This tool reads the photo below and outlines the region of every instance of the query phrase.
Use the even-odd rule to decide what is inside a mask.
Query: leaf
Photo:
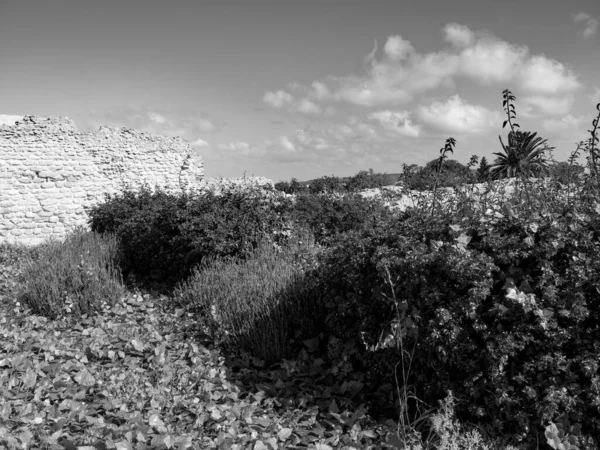
[[[121,440],[123,441],[116,442],[115,445],[116,449],[119,450],[133,450],[131,443],[126,440]]]
[[[133,339],[131,342],[136,351],[141,352],[143,352],[145,345],[144,343],[137,339]]]
[[[314,337],[314,338],[306,340],[303,341],[303,343],[307,348],[310,353],[314,352],[318,349],[319,345],[319,339],[318,337]]]
[[[148,424],[153,427],[158,431],[161,433],[165,433],[168,431],[167,430],[164,423],[159,417],[157,414],[154,414],[150,416]]]
[[[291,435],[293,430],[290,428],[282,428],[277,434],[278,438],[283,441],[287,440]]]
[[[545,431],[545,435],[547,442],[553,449],[557,450],[563,448],[562,444],[562,440],[560,436],[561,433],[553,422],[550,425],[546,427]]]
[[[34,369],[28,368],[23,377],[23,383],[25,388],[30,389],[34,387],[37,379],[37,374]]]
[[[96,382],[95,378],[93,377],[87,369],[83,369],[74,376],[75,381],[80,384],[80,385],[89,387],[94,385]]]
[[[462,246],[466,246],[471,241],[472,237],[467,235],[463,233],[455,240]]]

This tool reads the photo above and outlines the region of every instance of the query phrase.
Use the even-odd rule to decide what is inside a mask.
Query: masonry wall
[[[29,245],[40,243],[50,236],[61,238],[75,225],[86,225],[88,208],[104,200],[104,193],[118,193],[125,185],[136,189],[146,182],[152,187],[158,185],[170,192],[180,192],[194,186],[203,180],[203,164],[197,157],[193,157],[191,147],[182,138],[168,138],[124,128],[102,126],[96,132],[80,133],[71,119],[27,116],[13,126],[0,125],[0,242],[23,243]]]

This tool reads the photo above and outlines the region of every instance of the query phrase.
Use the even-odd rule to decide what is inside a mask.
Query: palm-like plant
[[[544,156],[544,152],[552,148],[547,146],[547,140],[537,136],[537,133],[514,131],[508,133],[508,145],[504,144],[501,137],[499,137],[504,153],[494,153],[497,157],[490,173],[492,179],[510,178],[518,175],[527,176],[535,176],[540,174],[547,169],[547,162]]]

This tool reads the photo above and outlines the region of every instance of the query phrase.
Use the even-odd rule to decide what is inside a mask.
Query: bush
[[[317,242],[322,243],[331,236],[364,227],[371,227],[386,217],[390,217],[394,214],[387,208],[381,199],[367,199],[358,194],[349,194],[341,196],[302,194],[297,196],[291,217],[300,227],[311,229]]]
[[[312,337],[319,328],[321,298],[313,292],[309,281],[305,279],[303,265],[298,263],[298,257],[307,249],[306,244],[276,248],[271,241],[264,239],[255,250],[251,251],[245,261],[228,258],[206,259],[194,269],[192,276],[175,290],[175,299],[198,315],[199,322],[205,326],[216,343],[245,351],[268,362],[275,362],[289,356],[289,345],[291,340]],[[291,336],[291,330],[296,330],[296,334]]]
[[[89,222],[92,231],[114,231],[121,239],[123,257],[123,270],[125,274],[133,273],[140,281],[168,291],[191,273],[192,268],[206,257],[242,257],[248,248],[255,248],[261,234],[281,234],[289,229],[285,217],[291,205],[291,200],[268,195],[260,188],[249,188],[245,190],[231,190],[217,195],[211,191],[193,194],[169,195],[158,189],[153,193],[144,188],[138,193],[127,191],[119,195],[108,197],[106,202],[91,209]]]
[[[20,278],[20,290],[17,297],[20,302],[32,309],[33,313],[55,318],[70,312],[76,315],[87,314],[100,311],[104,304],[113,305],[125,292],[118,267],[118,243],[115,235],[91,233],[79,227],[69,234],[63,242],[52,240],[41,245],[37,250],[40,258],[28,261]]]
[[[518,204],[509,211],[474,212],[470,217],[414,211],[402,220],[383,222],[372,229],[361,229],[337,236],[319,257],[318,279],[324,296],[329,300],[328,333],[354,345],[347,347],[347,356],[358,366],[368,371],[373,387],[395,382],[396,367],[406,355],[393,345],[402,333],[407,349],[415,348],[410,363],[413,388],[424,403],[435,404],[450,389],[461,402],[457,412],[461,420],[484,423],[494,428],[496,433],[524,439],[543,432],[541,425],[562,414],[568,415],[571,424],[580,423],[583,436],[600,436],[599,416],[596,406],[600,402],[599,351],[593,344],[600,336],[600,305],[596,300],[600,293],[599,213],[590,207],[580,219],[572,215],[561,218],[535,205],[529,205],[524,211],[538,211],[538,216],[521,216]],[[405,321],[398,322],[398,310],[407,316]],[[387,334],[394,339],[385,341]]]
[[[305,184],[299,183],[296,178],[292,178],[290,182],[282,181],[274,184],[274,188],[279,191],[283,192],[287,194],[294,194],[308,192],[308,188]]]
[[[346,188],[348,192],[357,192],[368,189],[374,189],[381,188],[389,184],[393,184],[393,182],[389,183],[387,174],[374,173],[373,169],[369,169],[369,171],[360,171],[355,175],[347,179]]]

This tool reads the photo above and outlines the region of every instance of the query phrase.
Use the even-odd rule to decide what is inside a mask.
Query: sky
[[[450,136],[457,141],[452,158],[466,165],[473,154],[492,163],[511,129],[503,127],[502,91],[509,88],[516,98],[515,107],[520,130],[536,132],[552,146],[555,160],[566,161],[579,142],[587,139],[600,102],[600,2],[596,0],[361,0],[202,0],[190,1],[76,0],[0,0],[0,123],[12,124],[23,115],[65,116],[73,120],[84,133],[111,124],[167,136],[179,136],[189,141],[196,155],[202,158],[206,177],[262,176],[277,181],[292,179],[306,180],[326,175],[347,176],[372,168],[375,172],[400,173],[404,164],[423,165],[436,158]]]

